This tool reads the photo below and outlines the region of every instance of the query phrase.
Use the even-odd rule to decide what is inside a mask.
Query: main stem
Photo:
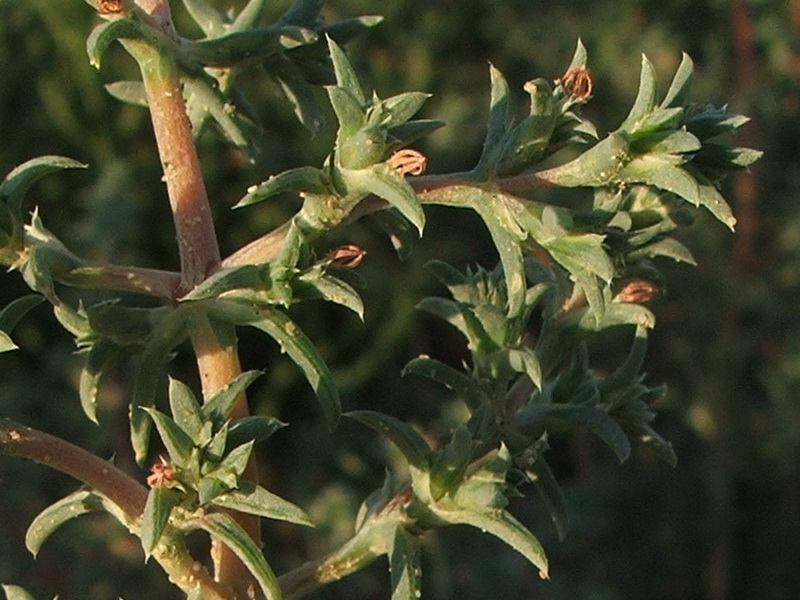
[[[190,124],[184,103],[178,70],[174,59],[165,51],[146,42],[128,40],[125,44],[140,66],[174,220],[181,264],[181,292],[186,293],[220,267],[220,255],[213,221]],[[194,347],[205,401],[241,372],[233,329],[215,330],[204,316],[190,323],[190,336]],[[256,588],[253,577],[228,547],[214,540],[212,554],[217,582],[234,589],[238,597],[245,598]],[[138,4],[168,36],[177,39],[167,0],[138,0]],[[258,546],[261,538],[258,519],[237,512],[234,517]],[[246,398],[242,394],[232,414],[233,419],[248,414]],[[252,457],[245,477],[257,481],[257,468]]]

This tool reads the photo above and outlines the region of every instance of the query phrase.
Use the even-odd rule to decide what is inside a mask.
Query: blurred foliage
[[[704,217],[685,235],[700,268],[666,264],[669,286],[652,308],[659,319],[648,351],[649,382],[669,384],[657,426],[673,444],[680,463],[674,471],[641,449],[621,468],[593,439],[577,436],[551,441],[574,521],[567,539],[560,543],[544,508],[531,501],[517,513],[541,537],[551,559],[551,581],[542,583],[513,551],[473,530],[449,530],[426,540],[425,598],[469,600],[501,595],[509,599],[588,600],[788,599],[800,596],[800,397],[800,202],[800,1],[730,0],[547,3],[524,0],[396,0],[390,3],[342,0],[325,7],[332,19],[380,12],[386,22],[353,44],[360,79],[384,98],[413,88],[433,93],[420,115],[449,123],[421,143],[431,172],[470,168],[480,154],[489,89],[487,60],[501,68],[515,91],[530,77],[557,78],[580,36],[588,49],[596,96],[587,111],[604,105],[605,131],[621,121],[634,97],[641,52],[647,54],[662,75],[674,72],[683,49],[696,61],[693,97],[732,98],[731,109],[752,117],[739,142],[766,151],[752,174],[735,177],[728,184],[738,223],[734,237]],[[158,163],[145,110],[115,101],[102,85],[133,76],[135,65],[121,52],[111,51],[100,74],[89,66],[83,44],[96,19],[82,0],[0,0],[0,171],[38,154],[64,154],[91,165],[89,170],[62,174],[39,183],[32,194],[57,235],[86,257],[147,266],[177,263],[169,215]],[[437,431],[448,431],[455,406],[438,405],[429,382],[399,376],[402,365],[417,354],[467,357],[467,349],[453,331],[413,308],[421,297],[441,290],[420,266],[432,256],[453,263],[495,265],[491,242],[475,215],[433,207],[425,212],[441,235],[421,242],[404,265],[369,221],[347,230],[334,243],[356,243],[369,252],[362,268],[366,325],[342,309],[306,307],[295,316],[333,368],[347,410],[375,407]],[[303,379],[273,345],[243,331],[243,353],[274,366],[250,391],[254,412],[272,414],[292,425],[294,436],[277,434],[261,448],[263,476],[273,490],[303,507],[320,526],[310,534],[280,525],[266,529],[266,552],[278,571],[290,568],[348,538],[359,500],[383,481],[382,466],[396,451],[353,423],[345,422],[331,435],[309,402],[292,402],[307,393]],[[13,461],[0,464],[0,525],[5,545],[0,557],[0,581],[14,578],[39,596],[69,589],[70,598],[169,598],[171,591],[153,592],[160,576],[151,565],[142,570],[139,544],[106,518],[77,522],[53,538],[34,563],[23,547],[24,528],[41,508],[75,488],[69,478]],[[133,468],[121,391],[127,373],[105,384],[98,417],[115,426],[98,430],[80,414],[77,391],[79,363],[70,340],[43,305],[14,330],[21,351],[0,356],[0,413],[71,440],[92,440],[92,450]],[[229,209],[249,185],[277,172],[322,158],[334,132],[330,126],[312,138],[284,103],[277,85],[261,79],[250,92],[266,130],[266,148],[253,165],[209,135],[201,140],[201,154],[226,253],[282,221],[294,210],[288,198],[234,213]],[[315,594],[315,598],[364,600],[384,597],[386,572],[380,564]],[[22,293],[22,284],[10,276],[2,278],[0,306]],[[592,359],[613,369],[622,357],[601,355],[608,345],[599,340]],[[447,552],[453,543],[478,549],[468,561]],[[271,1],[264,19],[281,13],[288,2]],[[174,365],[184,381],[194,377],[191,363]]]

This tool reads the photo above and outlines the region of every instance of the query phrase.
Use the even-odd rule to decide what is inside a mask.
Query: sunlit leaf
[[[150,417],[154,423],[158,431],[166,449],[172,461],[179,467],[183,467],[188,464],[194,444],[193,441],[185,431],[179,427],[175,421],[157,410],[149,407],[141,407]]]
[[[289,170],[273,176],[263,183],[249,188],[247,194],[232,208],[239,208],[262,201],[277,194],[290,191],[299,192],[308,192],[318,194],[330,193],[328,187],[322,177],[322,172],[316,167],[306,166]]]
[[[366,105],[366,100],[356,74],[354,70],[341,47],[328,36],[328,45],[338,87],[342,88],[351,94],[357,101],[362,106]]]
[[[620,129],[630,132],[636,132],[640,127],[645,118],[651,113],[655,105],[656,91],[656,75],[655,70],[651,62],[643,54],[641,62],[641,69],[639,87],[635,101],[628,116],[621,125]]]
[[[169,403],[172,416],[178,426],[186,432],[189,437],[197,443],[204,421],[202,411],[193,391],[184,383],[176,379],[169,377]]]
[[[264,373],[262,371],[254,370],[249,370],[238,375],[224,386],[213,394],[203,406],[201,410],[204,417],[218,424],[226,420],[239,398],[254,381]]]
[[[504,510],[461,510],[441,509],[437,507],[435,511],[436,515],[448,523],[469,525],[491,534],[503,541],[513,548],[539,569],[539,575],[543,578],[548,578],[548,562],[544,550],[536,537],[509,513]]]
[[[250,537],[232,517],[223,513],[210,513],[192,521],[191,524],[198,528],[203,530],[226,545],[242,562],[254,577],[262,592],[268,600],[277,600],[281,598],[281,591],[276,576],[264,557],[260,548],[254,543]]]
[[[392,538],[392,545],[389,554],[392,593],[391,600],[419,600],[421,593],[420,543],[418,538],[413,535],[402,526],[398,526],[394,531]]]
[[[421,470],[427,470],[432,456],[432,451],[421,435],[414,430],[410,425],[396,418],[377,411],[358,410],[345,413],[345,415],[387,436],[398,448],[410,463]]]
[[[168,524],[170,515],[173,509],[181,499],[181,494],[176,490],[158,485],[150,489],[141,519],[140,532],[141,543],[146,559],[150,557],[160,540]]]
[[[35,557],[46,540],[56,529],[66,522],[76,517],[89,513],[103,510],[102,499],[92,491],[82,489],[59,500],[46,508],[37,515],[28,528],[25,539],[26,548]]]
[[[450,441],[439,451],[435,453],[435,457],[432,462],[430,472],[430,492],[434,500],[438,500],[457,486],[463,480],[467,467],[472,459],[472,437],[467,427],[463,425],[456,428]]]
[[[305,511],[288,501],[249,481],[240,481],[238,489],[218,495],[211,500],[212,504],[235,511],[258,515],[262,517],[313,527],[313,523]]]

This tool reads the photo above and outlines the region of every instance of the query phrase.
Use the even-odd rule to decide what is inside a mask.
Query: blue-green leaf
[[[535,463],[526,470],[527,474],[533,481],[550,514],[557,531],[560,540],[565,539],[569,526],[569,516],[565,499],[562,490],[544,457],[539,456]]]
[[[435,453],[435,457],[431,465],[430,474],[430,492],[433,499],[438,500],[458,486],[463,479],[467,468],[472,458],[472,437],[470,431],[465,425],[460,425],[453,433],[451,440],[439,451]]]
[[[629,114],[619,129],[629,132],[636,132],[644,120],[652,111],[655,105],[656,91],[656,75],[655,70],[651,62],[643,54],[641,64],[640,82],[637,96]]]
[[[392,591],[391,600],[419,600],[421,596],[421,582],[420,545],[419,538],[400,525],[393,532],[391,548],[389,552],[389,557]]]
[[[190,438],[196,443],[203,427],[204,420],[201,408],[191,388],[182,382],[169,377],[169,400],[172,416],[178,426],[185,431]]]
[[[689,90],[689,86],[693,72],[694,66],[690,56],[684,52],[682,55],[682,60],[674,76],[669,89],[666,94],[661,104],[661,108],[667,108],[675,106],[681,106],[685,101]]]
[[[35,600],[34,596],[33,596],[23,588],[19,586],[6,584],[0,584],[1,587],[6,596],[6,600]]]
[[[438,517],[451,524],[466,524],[491,534],[503,541],[513,548],[539,569],[539,575],[543,578],[548,578],[548,562],[544,550],[536,537],[509,513],[504,510],[471,510],[443,509],[436,507],[434,511]]]
[[[121,38],[141,38],[146,35],[141,24],[133,19],[127,18],[123,18],[106,22],[96,26],[92,31],[87,39],[86,48],[90,63],[94,67],[98,69],[100,68],[102,56],[111,44],[115,41]]]
[[[257,515],[267,518],[313,527],[313,523],[307,514],[301,508],[290,502],[249,481],[240,481],[238,489],[218,495],[211,500],[212,504],[234,511]]]
[[[166,449],[173,463],[178,467],[183,468],[188,464],[194,445],[192,438],[171,418],[157,410],[149,407],[141,407],[150,417],[154,423],[158,431]]]
[[[248,189],[246,195],[232,208],[239,208],[262,201],[279,193],[292,191],[297,192],[308,192],[316,194],[325,194],[330,192],[319,168],[308,166],[288,170],[277,175],[272,176],[264,182]]]
[[[202,414],[206,419],[210,419],[218,425],[227,419],[238,399],[253,382],[264,373],[262,371],[254,370],[250,370],[240,374],[233,379],[211,396],[202,408]]]
[[[467,405],[473,411],[488,403],[489,399],[485,392],[474,378],[439,361],[425,356],[420,356],[408,362],[403,370],[403,376],[411,374],[426,377],[442,384],[456,393]]]
[[[66,157],[54,155],[47,155],[31,159],[13,169],[0,184],[0,200],[6,201],[12,213],[16,215],[20,212],[22,199],[32,185],[42,177],[60,170],[76,168],[86,168],[87,165]]]
[[[422,206],[413,189],[401,174],[383,163],[362,171],[349,171],[346,177],[349,184],[356,188],[373,194],[385,200],[396,209],[415,226],[421,236],[425,223],[425,215]]]
[[[398,448],[406,458],[410,464],[424,471],[428,469],[433,453],[431,449],[419,433],[414,430],[410,425],[394,417],[375,411],[359,410],[345,413],[345,415],[387,436]]]
[[[181,494],[176,490],[158,485],[150,489],[141,519],[140,532],[141,543],[146,560],[150,557],[160,540],[168,524],[171,512],[181,499]]]
[[[268,600],[280,600],[281,592],[276,576],[264,557],[261,550],[250,537],[232,517],[224,513],[211,513],[192,521],[191,525],[203,530],[229,547],[243,563],[254,577],[262,592]]]
[[[328,37],[328,45],[338,87],[342,88],[348,91],[358,102],[362,106],[366,105],[366,100],[356,74],[345,54],[341,48],[332,38]]]
[[[96,415],[98,390],[100,380],[107,369],[122,357],[123,350],[120,346],[105,339],[100,339],[91,346],[86,354],[85,362],[80,374],[79,393],[82,408],[87,417],[94,423],[98,423]]]
[[[313,344],[290,318],[279,310],[269,307],[261,307],[256,311],[259,317],[247,324],[268,334],[279,343],[281,347],[304,373],[307,380],[316,394],[321,406],[329,427],[334,428],[338,422],[341,414],[341,407],[338,390],[328,367]]]
[[[103,510],[102,499],[92,491],[82,489],[67,496],[49,506],[37,515],[28,528],[25,539],[26,548],[35,557],[46,540],[58,527],[73,518],[89,513]]]

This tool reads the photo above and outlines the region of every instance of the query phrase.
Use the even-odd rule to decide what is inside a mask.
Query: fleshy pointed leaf
[[[477,511],[469,510],[444,510],[437,508],[433,510],[439,517],[450,524],[462,524],[469,525],[491,534],[503,541],[513,548],[539,569],[539,575],[544,579],[548,578],[548,562],[544,550],[536,537],[509,513],[504,510]]]
[[[340,142],[351,137],[365,125],[365,117],[362,105],[358,98],[351,92],[343,87],[335,86],[327,86],[326,90],[335,113],[339,124],[338,139]]]
[[[140,538],[146,561],[148,559],[158,544],[168,524],[171,512],[181,499],[181,494],[176,490],[161,486],[156,486],[150,489],[141,520]]]
[[[362,106],[366,105],[366,99],[354,70],[342,49],[332,38],[328,37],[328,46],[338,86],[348,91],[358,102]]]
[[[239,398],[254,381],[264,373],[255,369],[240,374],[211,396],[202,408],[202,414],[206,419],[210,419],[216,423],[220,424],[227,419],[231,411]]]
[[[509,88],[506,80],[502,73],[492,65],[490,66],[491,89],[489,118],[487,126],[487,132],[481,155],[475,170],[481,172],[491,172],[496,168],[503,155],[503,141],[506,137],[511,124],[510,109]]]
[[[467,405],[473,411],[488,403],[489,399],[476,380],[468,375],[435,359],[423,355],[408,362],[403,370],[403,375],[418,375],[439,382],[455,392]]]
[[[129,18],[122,18],[106,22],[96,26],[92,31],[87,39],[86,48],[90,63],[94,67],[99,69],[101,65],[101,60],[102,56],[111,44],[121,38],[141,38],[145,35],[141,24]]]
[[[218,539],[234,552],[253,576],[267,600],[280,600],[281,592],[276,576],[264,557],[260,548],[254,543],[250,537],[232,517],[224,513],[212,513],[191,521],[192,525],[207,532],[214,538]]]
[[[362,299],[356,290],[344,281],[322,270],[316,270],[301,274],[295,281],[295,295],[299,298],[318,298],[341,305],[351,310],[363,321],[364,315],[364,307]]]
[[[206,0],[182,0],[187,11],[202,30],[207,36],[212,37],[222,35],[226,30],[227,23],[223,15]]]
[[[0,584],[0,586],[5,594],[7,600],[35,600],[34,596],[33,596],[23,588],[19,586],[7,584]]]
[[[92,491],[86,490],[79,490],[50,505],[37,515],[28,528],[25,539],[26,548],[35,557],[48,537],[60,526],[73,518],[89,513],[103,510],[102,499]]]
[[[510,366],[517,372],[526,374],[538,389],[542,389],[542,375],[539,360],[532,348],[524,347],[513,348],[508,351],[508,358]]]
[[[467,427],[463,425],[454,430],[451,440],[440,451],[436,453],[430,469],[430,493],[434,500],[438,500],[458,486],[463,479],[467,468],[472,458],[472,437]]]
[[[249,481],[240,481],[238,489],[218,495],[211,500],[212,504],[231,510],[252,514],[267,518],[313,527],[314,525],[309,516],[300,508],[288,501]]]
[[[32,185],[41,178],[49,174],[65,169],[86,168],[87,165],[66,157],[54,155],[47,155],[31,159],[13,169],[0,184],[0,200],[6,201],[13,215],[20,212],[22,199]]]
[[[662,109],[677,106],[681,106],[685,102],[694,68],[693,62],[689,56],[685,51],[682,55],[682,60],[674,76],[669,89],[666,94],[661,104]]]
[[[311,341],[304,334],[295,323],[290,320],[285,314],[277,309],[266,307],[260,307],[257,312],[260,318],[247,324],[265,332],[278,342],[282,348],[305,374],[307,380],[316,394],[328,424],[330,428],[334,428],[338,422],[341,412],[339,393],[329,369]]]
[[[280,429],[288,425],[273,417],[258,415],[251,415],[231,422],[226,442],[226,451],[249,441],[258,442],[268,438]]]
[[[306,166],[289,170],[270,177],[267,181],[248,189],[247,194],[232,208],[239,208],[262,201],[280,193],[293,191],[298,192],[307,192],[317,194],[331,193],[322,177],[322,172],[316,167]]]
[[[0,330],[0,353],[15,350],[18,348],[14,343],[10,337],[4,332]]]
[[[46,299],[42,296],[37,294],[30,294],[17,298],[4,307],[0,312],[0,330],[7,332],[11,332],[21,319],[32,309],[42,303]]]
[[[139,81],[117,81],[104,86],[108,93],[112,96],[123,102],[138,106],[146,107],[148,102],[143,82]]]
[[[194,445],[193,441],[185,431],[179,427],[175,421],[157,410],[149,407],[140,407],[149,415],[156,427],[167,451],[173,463],[177,466],[183,468],[188,464]]]
[[[395,529],[392,538],[392,545],[389,554],[392,593],[391,600],[418,600],[422,597],[421,586],[420,543],[418,537],[412,534],[401,525]]]
[[[655,105],[656,91],[656,75],[655,70],[651,62],[643,54],[642,58],[639,87],[636,98],[629,114],[620,127],[621,131],[636,132],[645,118],[651,113]]]
[[[544,457],[540,456],[535,463],[527,470],[527,474],[533,481],[549,512],[558,534],[559,539],[563,541],[569,528],[569,516],[566,502],[562,490]]]
[[[143,349],[137,365],[130,411],[131,429],[131,439],[137,461],[140,465],[145,460],[151,427],[151,420],[138,408],[153,406],[163,365],[167,362],[173,349],[186,338],[186,312],[179,307],[165,315],[155,326]]]
[[[86,354],[85,362],[80,374],[79,393],[82,408],[87,417],[96,424],[98,423],[96,414],[99,383],[106,370],[120,359],[123,354],[123,350],[120,346],[105,339],[100,339],[92,345]]]
[[[202,410],[192,390],[184,383],[176,379],[170,377],[169,382],[169,401],[171,413],[176,424],[196,443],[203,428],[204,419]]]
[[[398,448],[406,458],[410,464],[424,471],[428,469],[432,455],[432,451],[421,435],[414,430],[410,425],[394,417],[375,411],[359,410],[345,413],[345,415],[387,436]]]
[[[385,200],[396,209],[415,226],[421,236],[425,223],[425,214],[415,192],[402,175],[382,163],[368,170],[351,172],[347,176],[349,181],[354,181],[357,187],[375,195]]]

